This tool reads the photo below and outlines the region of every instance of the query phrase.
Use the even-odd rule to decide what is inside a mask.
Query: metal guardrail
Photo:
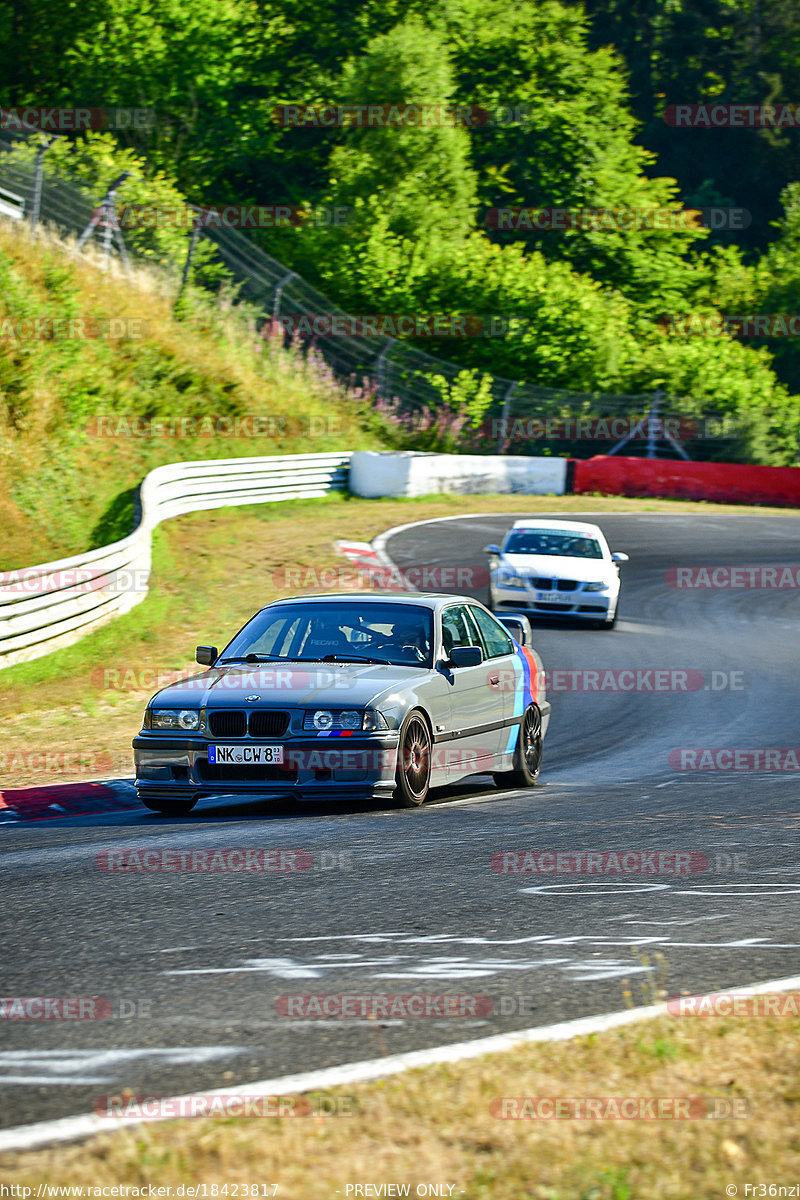
[[[0,669],[38,658],[75,642],[112,619],[127,612],[146,597],[150,577],[152,532],[163,520],[186,513],[229,506],[318,497],[348,489],[349,452],[183,462],[155,468],[144,479],[139,492],[140,521],[132,533],[116,543],[75,556],[0,574]]]
[[[4,187],[0,187],[0,214],[19,220],[24,219],[25,213],[25,201],[24,197],[17,194]]]

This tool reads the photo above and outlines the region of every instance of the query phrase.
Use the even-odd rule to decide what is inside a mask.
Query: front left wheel
[[[419,710],[413,710],[405,719],[400,731],[397,768],[396,773],[395,799],[404,807],[420,807],[427,797],[430,785],[431,763],[431,735],[425,718]]]

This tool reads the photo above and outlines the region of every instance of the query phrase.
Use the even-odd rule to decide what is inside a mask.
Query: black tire
[[[421,806],[427,797],[430,783],[432,742],[428,725],[422,712],[416,708],[405,717],[400,731],[394,797],[401,806],[412,808]]]
[[[598,623],[598,628],[605,630],[610,630],[615,627],[617,620],[617,613],[615,609],[614,616],[609,620],[605,620]]]
[[[195,805],[197,797],[155,797],[137,790],[137,797],[142,804],[150,810],[166,816],[172,816],[176,817],[188,815]]]
[[[531,704],[524,712],[520,722],[520,731],[514,757],[514,768],[508,772],[495,773],[493,777],[496,786],[500,788],[520,788],[533,787],[540,776],[543,748],[541,713],[537,705]]]

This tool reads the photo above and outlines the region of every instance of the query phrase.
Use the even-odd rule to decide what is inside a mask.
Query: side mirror
[[[483,660],[483,650],[479,647],[471,646],[453,647],[450,652],[450,656],[449,661],[452,666],[458,668],[475,666],[480,665]]]
[[[219,656],[217,647],[213,646],[196,646],[196,662],[201,665],[208,666],[213,666]]]
[[[533,640],[531,624],[528,618],[522,614],[506,615],[501,616],[496,613],[496,618],[508,631],[520,646],[527,646],[531,645]]]
[[[501,552],[499,546],[495,544],[490,544],[484,547],[484,552],[488,554],[500,555]]]
[[[625,562],[629,561],[629,557],[626,553],[620,552],[616,552],[611,554],[612,561],[617,562]]]

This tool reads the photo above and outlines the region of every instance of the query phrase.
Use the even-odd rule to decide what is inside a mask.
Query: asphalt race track
[[[529,792],[496,792],[488,779],[455,788],[419,811],[206,800],[185,820],[168,820],[143,811],[2,826],[2,996],[105,998],[111,1013],[100,1020],[4,1020],[0,1022],[0,1122],[5,1127],[91,1111],[98,1096],[126,1089],[151,1095],[198,1091],[620,1009],[627,989],[635,1003],[649,1002],[658,987],[670,994],[720,989],[800,973],[800,868],[797,770],[676,770],[680,748],[798,748],[798,589],[679,589],[667,586],[664,574],[673,567],[800,563],[800,516],[706,515],[586,515],[603,527],[613,549],[627,551],[619,622],[615,632],[537,626],[536,643],[546,665],[569,688],[578,668],[685,669],[695,691],[550,691],[553,709],[541,785]],[[303,849],[313,855],[311,870],[276,873],[120,873],[98,869],[97,854],[132,850]],[[331,1019],[282,1015],[277,997],[304,993],[491,996],[493,1007],[464,1005],[465,1016]],[[391,535],[386,548],[399,565],[486,566],[481,547],[499,539],[512,518],[490,516],[430,523]],[[652,874],[500,873],[491,868],[495,852],[616,851],[693,855],[693,873]],[[664,978],[652,970],[660,952]]]

